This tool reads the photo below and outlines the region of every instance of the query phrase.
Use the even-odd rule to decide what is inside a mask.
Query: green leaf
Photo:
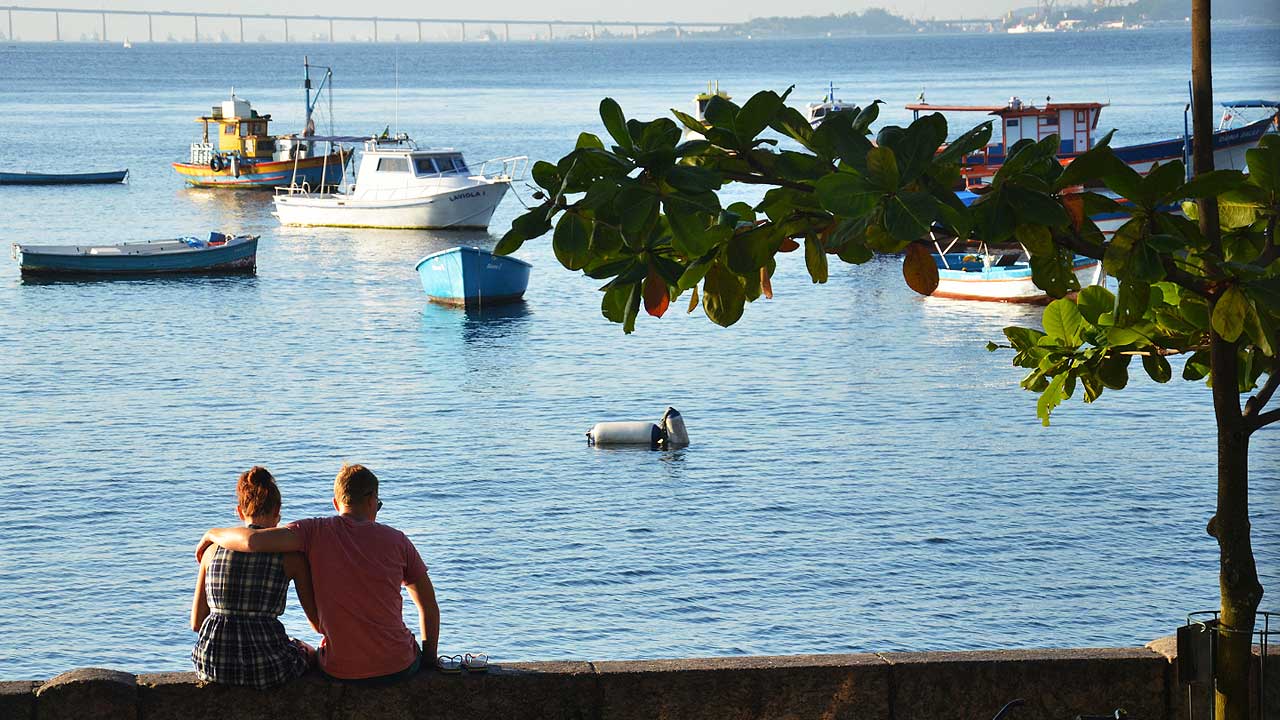
[[[1105,135],[1095,146],[1077,157],[1069,164],[1054,184],[1054,189],[1060,189],[1075,185],[1079,185],[1103,178],[1115,171],[1117,167],[1125,164],[1115,156],[1114,151],[1108,145],[1114,130]]]
[[[681,191],[691,193],[698,193],[718,190],[721,186],[721,178],[719,174],[703,167],[686,165],[676,165],[668,170],[665,176],[666,182],[674,188]]]
[[[551,193],[555,193],[559,191],[563,181],[559,173],[557,166],[548,162],[540,160],[534,163],[531,169],[531,174],[533,179],[536,184]]]
[[[614,198],[614,207],[620,219],[625,236],[636,237],[657,211],[658,207],[658,200],[649,190],[641,186],[633,184],[623,187]]]
[[[1213,328],[1226,342],[1235,342],[1243,332],[1245,319],[1250,303],[1243,291],[1237,286],[1231,286],[1218,299],[1213,309],[1211,320]]]
[[[768,126],[782,107],[783,101],[777,94],[771,91],[761,91],[752,96],[739,111],[736,120],[736,132],[741,140],[748,141],[754,138]]]
[[[630,334],[634,332],[636,320],[638,316],[642,297],[642,287],[641,283],[634,283],[630,287],[623,323],[624,334]]]
[[[494,249],[493,254],[501,256],[509,255],[518,250],[526,239],[519,231],[512,229],[506,232]]]
[[[1172,373],[1170,365],[1163,356],[1156,354],[1142,356],[1142,361],[1145,369],[1151,379],[1158,383],[1166,383],[1172,378]]]
[[[1042,225],[1018,225],[1015,229],[1015,237],[1019,243],[1023,245],[1030,255],[1047,255],[1056,252],[1053,243],[1052,233],[1048,228]]]
[[[1197,351],[1186,361],[1183,371],[1183,380],[1196,381],[1208,376],[1210,369],[1209,353],[1206,351]]]
[[[899,187],[899,173],[896,158],[893,151],[886,147],[874,147],[867,154],[867,176],[875,186],[884,192],[895,192]]]
[[[603,150],[605,149],[603,144],[599,137],[591,133],[581,132],[574,148],[591,148]]]
[[[711,265],[707,272],[703,283],[702,304],[704,311],[712,322],[723,327],[729,327],[741,318],[745,303],[745,290],[741,279],[718,262]]]
[[[1116,353],[1112,353],[1107,355],[1099,365],[1098,374],[1105,387],[1115,390],[1123,389],[1128,383],[1128,368],[1132,356]]]
[[[805,241],[805,255],[806,267],[813,282],[819,284],[828,282],[828,263],[827,256],[820,241],[813,237],[807,237]]]
[[[1042,393],[1037,403],[1037,415],[1041,419],[1043,426],[1049,426],[1051,412],[1069,396],[1065,390],[1067,375],[1063,373],[1055,376]]]
[[[622,323],[625,319],[627,305],[632,289],[636,284],[621,284],[608,287],[601,301],[601,310],[604,317],[614,323]]]
[[[1020,187],[1011,185],[1005,187],[1008,199],[1019,222],[1036,224],[1052,227],[1066,226],[1070,221],[1070,217],[1059,201],[1050,196]]]
[[[1189,198],[1216,197],[1236,189],[1246,181],[1247,177],[1238,170],[1215,170],[1207,173],[1202,173],[1179,187],[1174,194],[1176,199]]]
[[[1046,336],[1043,332],[1032,328],[1028,328],[1017,326],[1010,326],[1003,329],[1004,334],[1014,348],[1020,350],[1025,350],[1036,347],[1040,339]]]
[[[1181,160],[1176,160],[1161,165],[1156,163],[1143,180],[1143,193],[1152,202],[1157,202],[1174,195],[1186,180],[1186,170]]]
[[[1249,168],[1251,182],[1272,194],[1280,193],[1280,146],[1273,142],[1261,147],[1246,150],[1246,162]]]
[[[968,154],[985,147],[989,143],[993,131],[992,122],[988,121],[969,130],[948,144],[935,159],[935,164],[948,164],[961,161]]]
[[[816,192],[823,208],[835,215],[852,219],[858,219],[870,213],[875,207],[883,193],[868,184],[865,178],[855,172],[843,171],[831,173],[819,180],[816,186]]]
[[[947,133],[947,122],[940,113],[931,113],[915,119],[907,128],[903,137],[893,148],[900,171],[900,183],[904,184],[912,182],[928,168],[932,162],[939,146],[945,141]]]
[[[767,264],[777,251],[780,238],[777,234],[778,227],[770,223],[734,234],[728,241],[726,257],[729,268],[740,275],[747,276],[757,273],[759,269]]]
[[[606,97],[600,103],[599,112],[606,129],[617,144],[628,151],[634,151],[634,142],[628,130],[625,117],[618,103],[611,98]]]
[[[1068,299],[1059,299],[1050,303],[1046,308],[1043,314],[1043,322],[1046,335],[1063,345],[1075,347],[1081,344],[1081,332],[1085,329],[1085,320],[1076,303]]]
[[[572,213],[565,213],[557,223],[553,237],[553,250],[560,263],[569,270],[581,270],[590,258],[590,246],[591,224],[579,215]]]
[[[1104,287],[1095,285],[1084,288],[1077,296],[1077,305],[1081,315],[1091,324],[1098,325],[1101,314],[1114,312],[1116,301],[1115,296]]]
[[[919,239],[927,232],[933,221],[936,214],[937,203],[928,192],[907,192],[903,191],[894,195],[885,202],[885,229],[898,241],[913,241]]]

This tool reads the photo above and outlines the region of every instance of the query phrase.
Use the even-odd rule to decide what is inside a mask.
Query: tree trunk
[[[1248,507],[1248,466],[1249,432],[1241,413],[1237,345],[1211,333],[1211,382],[1218,433],[1218,467],[1217,510],[1207,529],[1218,541],[1220,549],[1220,612],[1219,639],[1215,663],[1215,719],[1220,720],[1249,720],[1249,680],[1252,657],[1252,634],[1257,610],[1262,594],[1251,546]],[[1196,175],[1213,170],[1211,40],[1211,0],[1192,0],[1192,114],[1194,126],[1193,162]],[[1216,198],[1199,198],[1200,228],[1211,249],[1221,258],[1221,238]],[[1217,299],[1217,292],[1210,299],[1211,310]]]
[[[1249,720],[1249,680],[1252,658],[1251,645],[1256,612],[1262,596],[1251,545],[1248,503],[1248,467],[1249,433],[1239,407],[1237,345],[1223,340],[1214,333],[1211,342],[1213,396],[1218,429],[1218,486],[1217,510],[1207,529],[1218,541],[1220,549],[1220,620],[1215,672],[1215,720]]]

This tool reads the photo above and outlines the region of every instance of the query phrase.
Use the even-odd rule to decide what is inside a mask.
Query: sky
[[[950,19],[954,16],[977,17],[997,17],[1013,7],[1035,6],[1035,0],[975,0],[963,3],[950,0],[786,0],[704,0],[693,4],[685,0],[625,0],[607,5],[597,0],[544,0],[534,3],[523,0],[490,0],[484,3],[431,3],[400,0],[363,0],[356,4],[347,0],[134,0],[9,0],[0,4],[22,6],[220,12],[243,12],[310,15],[316,14],[493,19],[541,19],[741,22],[755,17],[841,14],[852,11],[861,12],[871,7],[882,7],[902,16],[923,18],[934,17]]]

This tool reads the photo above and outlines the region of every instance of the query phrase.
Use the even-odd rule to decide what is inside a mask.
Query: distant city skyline
[[[957,4],[948,0],[858,0],[854,2],[836,2],[832,0],[793,0],[783,3],[776,0],[712,0],[700,3],[689,3],[682,0],[648,0],[643,3],[622,3],[614,11],[604,11],[596,0],[545,0],[535,6],[512,0],[496,0],[479,6],[435,5],[408,3],[401,0],[367,0],[354,7],[348,0],[311,0],[305,4],[281,0],[11,0],[0,0],[0,5],[116,10],[188,11],[312,15],[357,15],[364,16],[550,20],[555,19],[626,21],[742,22],[756,17],[842,14],[880,7],[899,15],[917,18],[996,17],[1014,8],[1036,5],[1034,0],[983,0],[965,4],[963,13],[957,12]]]

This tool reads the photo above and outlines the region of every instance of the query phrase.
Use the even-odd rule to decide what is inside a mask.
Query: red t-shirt
[[[400,588],[427,575],[428,569],[406,534],[386,525],[340,516],[295,520],[286,526],[300,537],[310,567],[323,639],[318,652],[318,662],[324,672],[336,678],[359,679],[391,674],[406,669],[416,658],[417,642],[402,618],[403,602]]]

